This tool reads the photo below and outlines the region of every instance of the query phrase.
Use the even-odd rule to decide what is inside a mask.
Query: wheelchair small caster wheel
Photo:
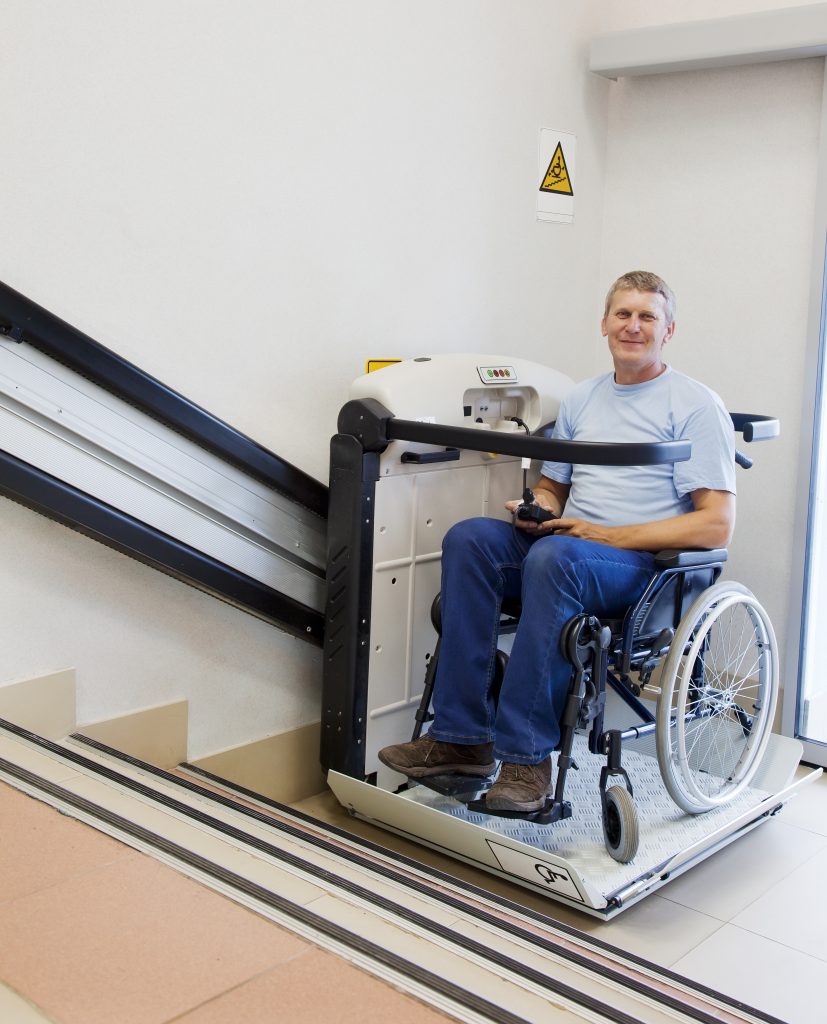
[[[629,863],[634,857],[639,847],[639,831],[638,818],[632,797],[624,786],[613,786],[606,790],[603,814],[603,829],[605,845],[611,857],[621,863]]]

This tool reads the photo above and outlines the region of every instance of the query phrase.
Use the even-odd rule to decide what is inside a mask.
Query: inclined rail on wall
[[[3,283],[0,283],[0,493],[318,645],[322,642],[328,488]]]

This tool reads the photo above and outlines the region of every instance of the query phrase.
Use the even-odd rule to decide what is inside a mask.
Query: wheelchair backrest
[[[713,552],[661,553],[656,560],[658,569],[638,602],[630,608],[624,620],[623,635],[625,652],[634,658],[634,648],[659,635],[665,629],[676,629],[680,621],[699,594],[713,584],[720,575],[727,552],[718,550]]]

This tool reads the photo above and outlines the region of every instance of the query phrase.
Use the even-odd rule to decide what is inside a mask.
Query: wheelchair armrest
[[[691,550],[667,549],[656,553],[655,559],[657,569],[688,568],[717,563],[724,563],[727,559],[727,549]]]

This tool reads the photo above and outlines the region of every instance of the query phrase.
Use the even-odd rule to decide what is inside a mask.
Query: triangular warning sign
[[[554,193],[573,196],[573,190],[561,144],[558,142],[555,150],[539,190],[543,192]]]

